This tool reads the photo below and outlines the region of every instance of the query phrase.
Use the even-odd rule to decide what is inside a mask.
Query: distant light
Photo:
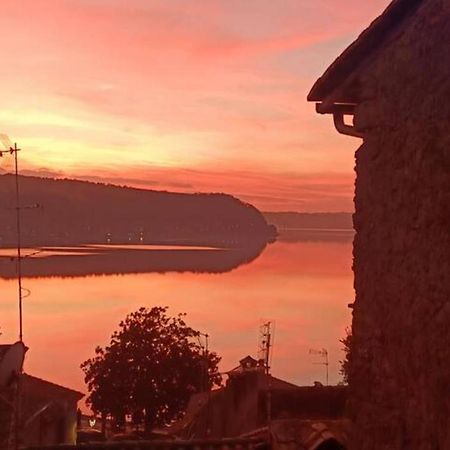
[[[92,429],[96,424],[96,418],[90,418],[89,421],[89,425]]]

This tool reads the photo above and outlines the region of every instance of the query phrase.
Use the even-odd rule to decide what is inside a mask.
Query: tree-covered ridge
[[[30,177],[20,176],[21,205],[27,208],[22,211],[22,240],[24,245],[75,245],[85,243],[172,243],[239,247],[249,243],[266,242],[274,233],[260,212],[253,206],[245,203],[230,195],[221,193],[207,194],[187,194],[138,189],[76,180]],[[2,226],[0,230],[0,246],[15,245],[15,195],[14,176],[3,174],[0,178],[0,209],[2,213]]]

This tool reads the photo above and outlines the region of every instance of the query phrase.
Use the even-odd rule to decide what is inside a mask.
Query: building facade
[[[354,267],[356,299],[353,306],[352,347],[350,358],[350,410],[353,423],[352,446],[353,450],[398,449],[450,449],[450,226],[450,0],[396,0],[335,62],[315,84],[307,99],[317,102],[317,112],[333,115],[336,128],[341,133],[364,139],[356,154],[356,169]],[[353,123],[348,123],[347,116],[353,116]]]

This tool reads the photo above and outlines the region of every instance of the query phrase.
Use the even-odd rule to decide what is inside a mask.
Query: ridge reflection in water
[[[22,274],[24,278],[45,277],[73,277],[97,275],[180,272],[207,273],[224,273],[250,262],[259,256],[264,249],[264,245],[257,245],[240,248],[186,247],[152,245],[132,246],[122,246],[91,245],[76,247],[43,247],[35,250],[29,249],[23,254],[37,254],[22,260]],[[15,255],[13,250],[0,252],[0,278],[16,278],[16,273]]]
[[[291,235],[290,242],[279,241],[268,246],[258,258],[231,271],[223,273],[139,273],[76,278],[29,278],[24,280],[24,287],[31,290],[31,296],[24,299],[24,341],[30,348],[27,354],[25,370],[35,375],[86,392],[79,364],[93,355],[95,346],[107,344],[112,333],[126,314],[142,306],[168,305],[170,314],[186,311],[188,323],[195,328],[210,334],[210,347],[222,356],[221,370],[226,370],[236,366],[237,361],[248,354],[255,355],[257,351],[258,329],[262,319],[273,319],[276,324],[274,353],[272,368],[275,376],[300,384],[312,384],[314,380],[324,381],[324,367],[312,363],[318,361],[308,354],[309,348],[327,348],[330,355],[330,383],[339,381],[339,361],[342,357],[340,340],[344,335],[351,316],[347,305],[353,298],[352,249],[351,240],[318,241],[301,234],[295,243]],[[14,279],[0,279],[0,325],[2,333],[0,344],[17,340],[17,285]]]

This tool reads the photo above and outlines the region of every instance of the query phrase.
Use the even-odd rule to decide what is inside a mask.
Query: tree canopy
[[[347,385],[349,381],[350,363],[351,353],[352,337],[352,333],[351,329],[347,328],[346,331],[346,336],[339,341],[344,345],[343,351],[344,349],[344,360],[340,361],[341,365],[340,372],[343,378],[343,382]]]
[[[169,423],[173,420],[181,417],[191,394],[205,390],[221,383],[221,377],[217,369],[220,358],[215,352],[207,352],[200,342],[200,333],[187,325],[184,320],[185,314],[179,314],[173,318],[167,315],[167,307],[154,307],[150,309],[143,307],[128,315],[119,325],[119,330],[112,334],[110,344],[104,348],[99,347],[95,348],[95,357],[87,360],[81,364],[89,392],[87,403],[94,412],[112,416],[119,424],[124,422],[126,415],[132,416],[134,423],[144,422],[147,430]]]

